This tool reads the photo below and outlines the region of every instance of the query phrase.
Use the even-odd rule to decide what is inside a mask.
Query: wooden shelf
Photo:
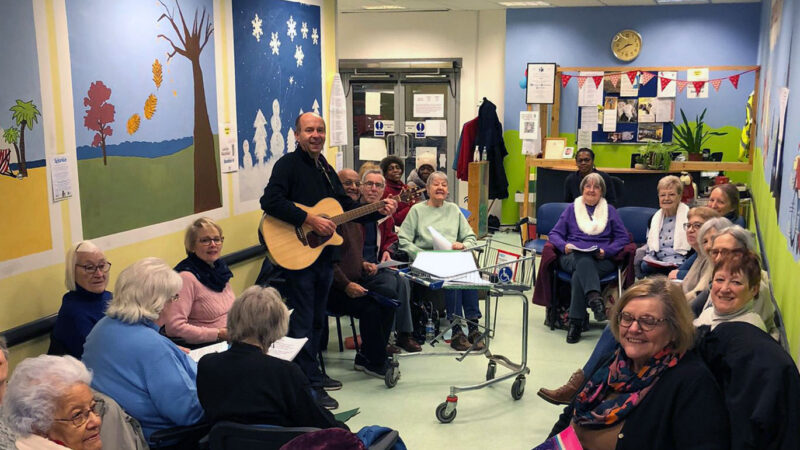
[[[673,161],[670,166],[668,173],[678,173],[684,171],[752,171],[752,166],[746,162],[721,162],[699,161]],[[528,156],[526,159],[526,165],[529,169],[532,167],[539,167],[557,170],[578,170],[574,160],[570,159],[559,160],[555,159],[545,159]],[[649,173],[658,172],[653,170],[624,168],[598,167],[598,169],[607,173]]]

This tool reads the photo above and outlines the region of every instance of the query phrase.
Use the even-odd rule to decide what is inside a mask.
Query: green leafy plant
[[[636,163],[643,164],[648,168],[646,169],[666,171],[669,169],[671,162],[671,150],[670,146],[660,143],[650,143],[642,148],[642,153],[636,157]]]
[[[704,146],[709,139],[713,136],[723,136],[727,134],[726,132],[709,131],[704,129],[704,119],[707,109],[704,108],[701,114],[696,117],[694,128],[690,125],[684,112],[681,108],[680,111],[683,123],[677,126],[673,125],[673,140],[676,147],[690,154],[701,154]]]

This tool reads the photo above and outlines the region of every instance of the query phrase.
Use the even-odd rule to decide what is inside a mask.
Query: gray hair
[[[720,229],[714,239],[715,240],[720,236],[724,234],[729,234],[740,243],[743,247],[757,255],[759,255],[754,236],[752,232],[738,225],[731,225],[726,228]]]
[[[271,287],[251,286],[244,291],[234,302],[227,316],[227,324],[229,339],[233,342],[240,342],[251,339],[257,340],[265,353],[273,343],[285,335],[288,331],[289,313],[277,290]]]
[[[119,275],[115,285],[114,295],[105,314],[126,323],[136,323],[143,319],[156,320],[168,301],[182,289],[183,282],[180,276],[161,259],[152,257],[148,257],[136,262],[122,271]]]
[[[657,185],[657,191],[669,189],[675,189],[678,196],[681,196],[683,191],[683,184],[680,179],[676,176],[672,175],[667,175],[660,179]]]
[[[77,289],[75,279],[75,275],[78,253],[83,252],[91,253],[98,252],[102,253],[102,250],[89,240],[81,241],[73,244],[67,252],[65,259],[65,287],[70,291],[74,291]]]
[[[0,351],[3,355],[7,363],[8,363],[9,357],[9,353],[7,341],[5,337],[4,336],[0,336]]]
[[[579,185],[579,188],[581,192],[584,190],[585,185],[591,182],[595,184],[600,187],[602,196],[605,197],[606,193],[606,185],[604,180],[600,174],[593,172],[585,176],[581,181]]]
[[[447,176],[444,172],[440,171],[434,171],[434,172],[430,174],[427,180],[426,184],[426,188],[430,188],[432,185],[434,179],[438,178],[443,179],[448,182]]]
[[[364,172],[361,178],[362,183],[365,181],[368,175],[376,175],[380,176],[381,180],[385,183],[385,178],[381,170],[375,169],[369,169]]]
[[[185,249],[187,254],[194,253],[194,248],[196,244],[197,237],[202,229],[216,229],[216,230],[222,238],[223,234],[222,228],[213,220],[207,217],[201,217],[192,222],[187,228],[184,241]]]
[[[705,237],[709,230],[714,229],[718,232],[731,226],[732,222],[728,219],[724,217],[715,217],[706,221],[697,232],[697,237],[698,247],[702,256],[707,258],[710,256],[705,251],[702,244]]]
[[[37,357],[25,359],[15,369],[9,382],[3,405],[3,415],[10,428],[20,435],[43,434],[51,429],[58,400],[73,386],[80,383],[90,385],[92,376],[84,364],[71,356],[62,356],[42,355]]]

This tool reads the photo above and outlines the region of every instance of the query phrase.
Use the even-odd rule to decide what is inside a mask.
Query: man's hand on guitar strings
[[[323,236],[329,236],[333,235],[336,229],[336,226],[334,222],[324,217],[308,213],[304,223],[308,225],[313,229],[316,234]]]
[[[396,211],[397,207],[397,202],[393,199],[387,198],[382,200],[384,202],[384,206],[378,211],[382,214],[387,216],[392,214]]]

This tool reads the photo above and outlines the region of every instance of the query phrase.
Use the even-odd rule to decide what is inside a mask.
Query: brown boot
[[[542,388],[536,394],[547,402],[557,405],[568,405],[578,392],[585,382],[585,376],[581,368],[572,374],[568,382],[564,385],[554,390]]]

